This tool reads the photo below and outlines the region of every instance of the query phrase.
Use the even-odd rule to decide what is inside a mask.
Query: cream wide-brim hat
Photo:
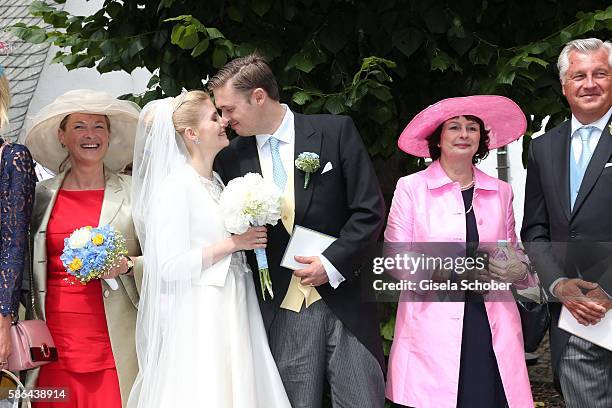
[[[35,161],[55,173],[59,173],[59,167],[68,155],[68,151],[62,147],[58,139],[58,131],[61,121],[68,115],[75,113],[106,115],[110,122],[110,142],[108,150],[104,158],[104,164],[112,171],[122,171],[133,159],[134,144],[140,109],[138,105],[130,101],[120,100],[105,92],[86,89],[80,89],[67,92],[57,98],[50,104],[41,109],[31,121],[26,132],[24,143],[30,151]]]

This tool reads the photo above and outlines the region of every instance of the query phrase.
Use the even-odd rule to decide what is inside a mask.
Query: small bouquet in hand
[[[127,255],[126,241],[120,232],[109,225],[95,228],[88,226],[75,230],[69,237],[64,240],[64,249],[60,258],[69,276],[69,281],[76,281],[85,284],[94,279],[99,279],[115,265],[121,257]],[[119,287],[114,278],[105,280],[114,291]]]
[[[249,173],[244,176],[231,180],[226,187],[220,197],[220,206],[223,213],[226,229],[232,234],[243,234],[250,227],[259,227],[267,224],[276,225],[281,215],[281,193],[275,185],[265,181],[260,174]],[[272,284],[269,271],[265,249],[254,249],[257,258],[262,294],[264,301],[266,289],[273,299]]]

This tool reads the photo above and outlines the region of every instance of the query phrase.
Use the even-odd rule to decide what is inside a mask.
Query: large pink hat
[[[456,97],[444,99],[424,109],[413,118],[400,135],[398,142],[399,148],[405,152],[418,157],[430,157],[427,139],[442,123],[453,117],[469,115],[476,116],[482,120],[489,131],[489,149],[496,149],[518,139],[525,133],[527,125],[525,115],[517,104],[510,99],[502,96],[492,95],[476,95],[464,97]]]

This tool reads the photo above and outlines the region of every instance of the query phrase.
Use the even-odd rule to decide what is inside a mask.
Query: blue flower
[[[68,273],[84,284],[93,279],[99,278],[112,267],[114,259],[123,254],[127,254],[126,242],[121,234],[108,224],[104,226],[97,228],[88,227],[92,236],[101,235],[104,239],[102,245],[95,245],[90,239],[85,245],[74,248],[69,245],[70,237],[64,239],[64,249],[60,258]],[[74,271],[67,266],[77,257],[83,264],[78,270]]]

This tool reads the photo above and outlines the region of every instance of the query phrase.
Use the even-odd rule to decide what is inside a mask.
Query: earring
[[[194,143],[197,145],[199,145],[201,142],[200,138],[198,137],[197,136],[194,140]]]
[[[61,147],[64,148],[65,148],[65,146],[62,142],[61,144]]]

